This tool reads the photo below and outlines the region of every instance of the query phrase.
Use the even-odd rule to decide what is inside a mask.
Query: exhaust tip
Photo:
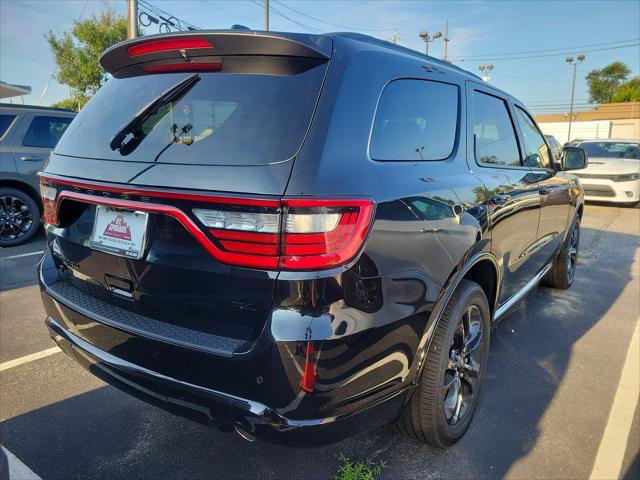
[[[244,439],[250,442],[254,442],[255,441],[255,437],[242,429],[236,425],[234,425],[234,428],[237,433]]]

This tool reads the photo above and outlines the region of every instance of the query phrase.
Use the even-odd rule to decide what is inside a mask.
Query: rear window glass
[[[42,116],[37,116],[33,118],[26,132],[22,142],[23,146],[47,148],[54,148],[71,122],[71,118],[64,117]]]
[[[15,117],[14,115],[0,115],[0,138],[2,138],[6,132],[13,121]]]
[[[383,91],[378,105],[371,139],[370,152],[371,159],[389,161],[405,161],[438,160],[446,159],[453,151],[457,129],[458,107],[458,89],[455,85],[425,80],[403,79],[391,82]]]
[[[193,75],[192,73],[170,73],[109,80],[96,94],[80,113],[57,147],[55,152],[64,155],[128,161],[183,164],[226,165],[261,165],[285,161],[293,157],[301,146],[312,117],[326,68],[326,63],[292,75],[243,74],[231,73],[199,73],[200,79],[182,96],[160,109],[140,126],[140,141],[130,143],[134,148],[114,149],[113,137],[135,118],[137,114],[163,94]]]

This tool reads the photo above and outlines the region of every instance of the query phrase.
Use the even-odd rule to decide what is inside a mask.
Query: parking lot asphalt
[[[340,452],[353,460],[371,459],[388,463],[380,478],[396,479],[483,478],[589,478],[595,461],[610,466],[601,444],[611,430],[612,410],[640,310],[640,210],[588,205],[582,223],[579,267],[574,285],[568,292],[537,288],[504,319],[492,336],[490,359],[483,395],[473,425],[463,440],[450,449],[440,450],[412,442],[386,427],[329,447],[314,449],[290,449],[257,442],[249,443],[235,434],[227,434],[162,412],[109,386],[89,374],[60,352],[0,371],[0,443],[43,479],[97,478],[120,479],[151,478],[287,478],[330,479],[336,473]],[[50,349],[54,344],[46,335],[34,267],[45,244],[42,235],[26,245],[0,251],[0,364]],[[619,445],[608,445],[622,455],[621,478],[640,478],[640,415],[636,399],[631,399],[636,406],[629,437]]]

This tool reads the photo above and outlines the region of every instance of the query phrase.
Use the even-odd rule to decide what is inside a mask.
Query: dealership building
[[[639,138],[640,138],[640,102],[626,102],[622,103],[601,104],[593,109],[574,112],[571,128],[571,139],[568,138],[569,130],[569,113],[549,114],[536,115],[535,117],[543,133],[553,135],[561,144],[573,139]]]

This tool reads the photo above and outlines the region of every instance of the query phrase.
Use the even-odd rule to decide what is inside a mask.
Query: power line
[[[325,33],[320,30],[305,24],[297,21],[291,18],[277,9],[272,5],[270,5],[269,10],[284,18],[293,23],[305,29],[314,33]],[[252,4],[253,3],[263,8],[265,6],[257,0],[252,0]]]
[[[214,3],[212,1],[208,0],[204,0],[204,2],[218,9],[226,12],[249,21],[254,22],[258,22],[260,21],[255,19],[249,18],[249,17],[231,10]]]
[[[525,56],[507,57],[501,58],[494,58],[472,59],[474,60],[466,59],[461,59],[455,60],[460,62],[471,61],[475,62],[484,61],[496,61],[513,60],[522,59],[541,58],[563,56],[574,52],[568,51],[562,53],[550,54],[533,55]],[[605,51],[626,48],[639,46],[640,43],[636,43],[632,44],[610,47],[595,49],[585,50],[581,50],[581,53],[589,53],[601,51]]]
[[[384,32],[395,30],[390,28],[380,29],[361,28],[343,25],[327,21],[311,15],[305,13],[301,11],[289,6],[278,0],[274,0],[274,2],[283,7],[291,11],[308,18],[317,22],[323,23],[328,25],[352,31]]]
[[[195,25],[168,12],[152,4],[145,0],[138,0],[138,2],[142,7],[160,18],[169,32],[172,27],[181,31],[186,29],[182,27],[185,26],[187,30],[200,30]]]
[[[536,53],[553,52],[580,49],[591,47],[596,47],[615,44],[639,41],[640,38],[633,38],[633,39],[614,41],[583,45],[579,46],[574,46],[559,48],[549,49],[533,50],[503,53],[483,54],[479,54],[467,56],[460,56],[454,58],[469,60],[477,57],[500,56],[508,56],[515,55]]]

